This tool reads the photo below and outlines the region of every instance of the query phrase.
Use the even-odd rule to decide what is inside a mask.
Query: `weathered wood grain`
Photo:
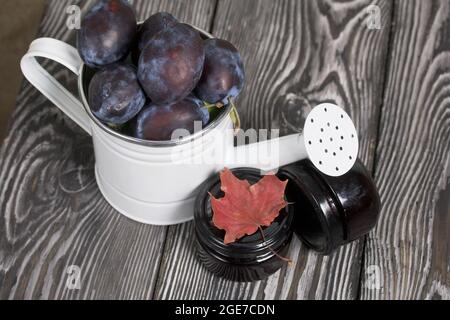
[[[101,196],[95,182],[92,144],[89,137],[84,133],[29,84],[25,83],[20,93],[8,135],[0,151],[0,298],[31,299],[96,299],[100,298],[123,299],[145,299],[152,298],[167,228],[146,226],[128,220],[113,210]],[[164,10],[172,13],[184,21],[195,24],[206,29],[210,27],[216,1],[206,0],[158,1],[133,1],[141,19],[155,12]],[[52,37],[73,43],[74,32],[67,29],[65,9],[68,5],[79,4],[85,9],[93,1],[53,0],[48,2],[46,12],[40,28],[40,36]],[[48,70],[71,88],[75,88],[76,79],[72,74],[53,63],[44,62]],[[81,290],[69,290],[66,284],[69,279],[67,268],[72,265],[79,266],[81,273]]]
[[[213,30],[214,35],[228,39],[238,47],[246,63],[247,85],[238,103],[245,128],[281,128],[283,135],[301,130],[306,113],[319,102],[332,101],[344,107],[356,121],[361,140],[360,156],[371,168],[375,149],[379,111],[382,101],[386,53],[390,29],[391,1],[343,1],[249,0],[220,0]],[[294,261],[294,266],[282,270],[266,281],[242,284],[218,279],[206,271],[196,260],[193,243],[193,224],[169,228],[165,252],[158,279],[155,297],[165,299],[250,299],[254,298],[263,299],[353,299],[357,297],[363,245],[360,241],[339,250],[330,257],[322,257],[306,250],[297,239],[291,246],[290,255]],[[368,17],[367,7],[372,4],[378,5],[380,10],[381,30],[372,30],[367,27]]]
[[[399,0],[395,4],[395,17],[387,81],[382,111],[376,161],[376,178],[381,194],[383,209],[378,226],[368,239],[364,264],[367,271],[362,288],[362,299],[450,299],[450,258],[449,254],[450,208],[450,37],[450,1]],[[377,275],[380,283],[377,288]]]
[[[0,150],[0,298],[113,299],[181,298],[268,299],[356,299],[361,275],[361,299],[450,298],[449,220],[450,178],[450,4],[446,1],[398,0],[393,9],[391,1],[320,1],[220,0],[214,25],[213,17],[216,1],[204,0],[132,1],[141,20],[153,12],[164,10],[173,13],[182,20],[207,29],[213,24],[213,33],[235,43],[242,53],[247,64],[248,84],[239,101],[245,128],[280,128],[283,134],[300,131],[306,112],[318,102],[331,101],[344,106],[357,123],[361,140],[360,155],[369,167],[373,167],[376,152],[375,172],[384,207],[378,227],[365,244],[361,241],[341,249],[328,258],[307,251],[296,238],[289,253],[295,262],[266,281],[242,284],[218,279],[207,272],[197,261],[194,253],[192,224],[166,228],[143,226],[120,216],[102,199],[94,180],[92,146],[89,138],[26,82],[22,88],[8,135]],[[79,3],[85,9],[92,1],[48,1],[39,34],[73,42],[73,33],[65,27],[67,5]],[[75,79],[69,72],[46,60],[43,65],[71,88],[75,88]],[[367,29],[368,7],[377,4],[381,11],[381,30]],[[81,290],[69,290],[67,268],[73,264],[81,268]],[[392,11],[395,11],[388,60],[386,55]],[[374,281],[379,270],[381,289],[373,289]],[[384,70],[388,70],[386,87],[384,81]],[[381,104],[381,124],[377,130]]]

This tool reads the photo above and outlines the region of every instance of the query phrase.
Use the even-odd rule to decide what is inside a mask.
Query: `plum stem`
[[[229,96],[228,101],[232,108],[231,109],[230,116],[234,125],[236,135],[238,132],[241,128],[241,120],[236,106],[232,98],[230,97]],[[221,102],[214,104],[209,103],[203,100],[204,108],[206,108],[210,113],[212,109],[220,109],[224,107],[224,104]]]
[[[209,109],[218,108],[216,104],[211,104],[207,102],[203,101],[204,105],[205,108]]]
[[[107,126],[111,129],[115,131],[119,131],[123,129],[124,127],[123,123],[122,125],[121,125],[109,123],[107,123]]]

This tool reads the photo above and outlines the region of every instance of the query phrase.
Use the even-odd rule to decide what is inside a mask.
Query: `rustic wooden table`
[[[329,257],[322,257],[308,250],[296,239],[291,247],[290,255],[294,260],[293,266],[285,268],[267,280],[253,283],[236,283],[215,278],[197,262],[194,252],[192,223],[170,227],[152,227],[133,222],[115,212],[101,196],[94,179],[92,145],[88,137],[26,81],[23,85],[9,130],[0,152],[0,298],[75,299],[409,299],[450,299],[450,261],[449,257],[450,197],[450,0],[357,0],[353,1],[311,0],[134,0],[134,5],[141,20],[161,10],[170,12],[183,21],[196,25],[233,42],[240,50],[246,62],[248,84],[239,102],[245,128],[280,128],[283,134],[295,132],[301,125],[298,111],[325,101],[334,102],[346,108],[357,124],[361,141],[360,157],[372,171],[381,194],[383,208],[377,229],[367,237],[342,248]],[[73,42],[74,33],[66,27],[66,7],[74,2],[85,8],[91,1],[49,0],[38,35]],[[72,265],[81,267],[81,289],[67,287],[67,268]],[[67,71],[46,61],[47,68],[74,89],[77,80]],[[374,28],[378,9],[380,28]]]

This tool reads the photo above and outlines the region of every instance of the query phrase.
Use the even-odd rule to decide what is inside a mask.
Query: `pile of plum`
[[[194,122],[199,121],[205,126],[213,119],[218,109],[233,102],[243,89],[245,78],[244,67],[237,49],[229,42],[219,39],[203,39],[198,31],[189,25],[178,22],[172,15],[162,12],[154,15],[138,26],[134,10],[126,0],[101,0],[92,6],[83,18],[80,30],[77,35],[77,46],[81,57],[87,66],[93,69],[95,73],[89,85],[88,100],[93,114],[102,122],[117,130],[128,129],[121,132],[143,140],[160,141],[171,140],[173,132],[178,129],[185,129],[191,134],[194,130]]]

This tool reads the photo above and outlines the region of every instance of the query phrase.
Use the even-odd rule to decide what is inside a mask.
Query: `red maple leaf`
[[[225,169],[220,175],[221,181],[221,190],[226,194],[222,199],[216,199],[211,194],[211,203],[213,211],[213,222],[216,227],[226,231],[224,242],[226,244],[232,243],[246,235],[251,235],[255,233],[262,227],[269,227],[279,215],[281,210],[287,206],[284,195],[288,181],[282,181],[274,175],[268,175],[263,177],[257,184],[251,185],[248,181],[237,179],[229,169]]]

